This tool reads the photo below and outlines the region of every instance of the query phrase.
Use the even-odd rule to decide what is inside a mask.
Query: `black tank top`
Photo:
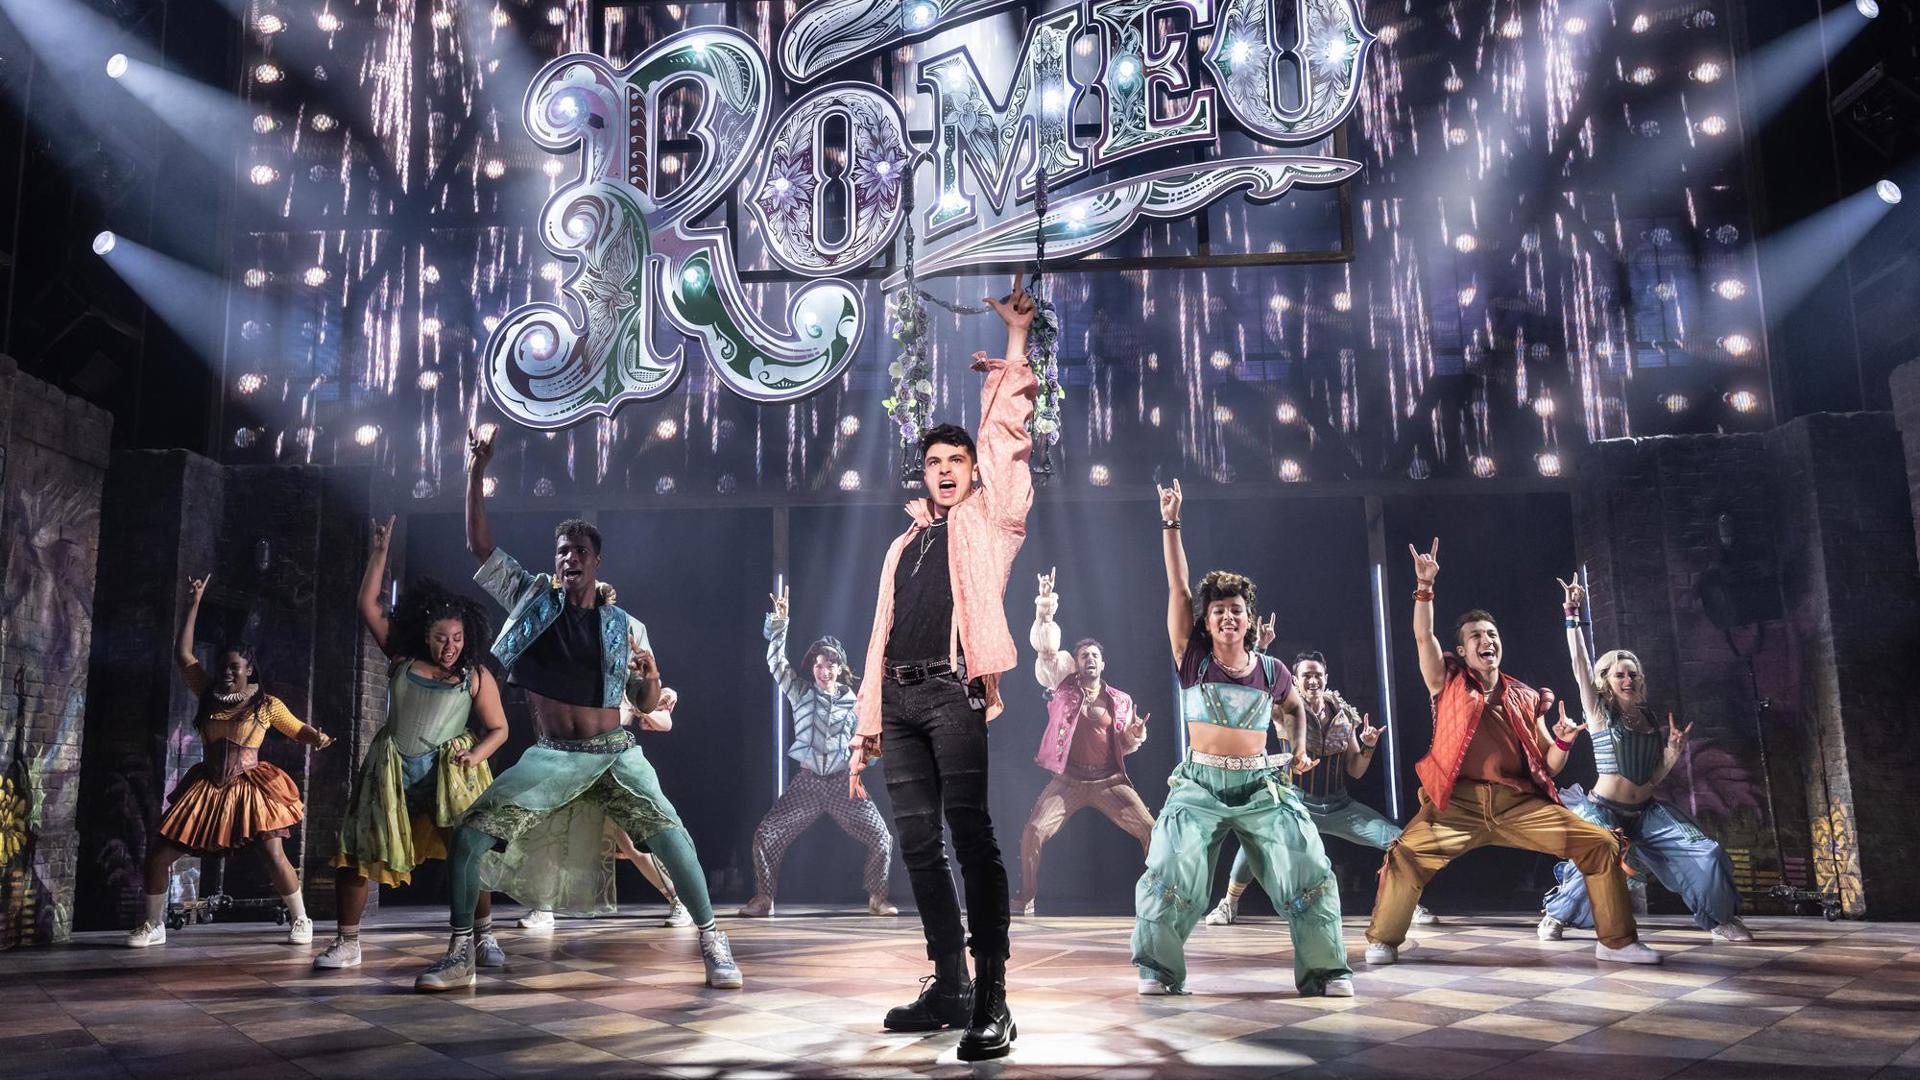
[[[602,707],[604,682],[603,657],[600,634],[601,614],[598,608],[581,608],[569,603],[563,605],[559,616],[527,649],[511,671],[509,683],[522,689],[562,703],[590,707]]]

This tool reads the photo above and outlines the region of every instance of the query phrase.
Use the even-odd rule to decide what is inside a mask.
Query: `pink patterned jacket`
[[[1024,542],[1033,493],[1029,463],[1031,444],[1026,425],[1033,412],[1037,383],[1030,365],[975,354],[973,368],[986,372],[981,399],[981,420],[976,439],[983,489],[950,510],[949,569],[954,605],[949,659],[956,662],[964,651],[968,677],[984,679],[989,722],[1004,709],[998,687],[1000,675],[1017,665],[1017,650],[1004,613],[1004,592],[1015,556]],[[893,622],[894,575],[905,546],[933,520],[929,500],[921,497],[905,507],[914,524],[891,545],[880,575],[876,611],[857,703],[857,736],[880,735],[884,652]]]

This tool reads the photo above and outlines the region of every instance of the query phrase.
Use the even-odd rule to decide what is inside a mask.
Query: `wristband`
[[[1570,629],[1579,629],[1588,625],[1585,621],[1577,617],[1570,616],[1565,619],[1565,628]]]
[[[1164,529],[1169,530],[1178,530],[1182,527],[1179,519],[1169,521],[1163,520],[1162,524]]]
[[[1435,594],[1431,588],[1419,588],[1412,595],[1415,602],[1430,602],[1434,600]]]
[[[1573,744],[1573,739],[1563,742],[1555,738],[1554,745],[1562,751],[1566,751],[1570,750]]]

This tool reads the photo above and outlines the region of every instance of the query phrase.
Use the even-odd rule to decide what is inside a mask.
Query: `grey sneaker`
[[[1554,941],[1563,940],[1564,936],[1565,924],[1549,914],[1543,914],[1541,919],[1536,928],[1536,936],[1543,941]]]
[[[1231,896],[1225,896],[1204,918],[1204,924],[1209,925],[1232,925],[1237,920],[1237,900]]]
[[[740,989],[743,985],[743,977],[732,956],[729,940],[724,932],[717,929],[700,933],[700,948],[706,971],[706,982],[709,987],[725,989]]]
[[[502,948],[492,932],[475,935],[475,968],[502,968],[506,966],[507,959]]]
[[[453,935],[450,940],[448,953],[417,977],[415,987],[417,991],[430,992],[473,987],[477,981],[473,956],[472,939],[470,935]]]
[[[1748,927],[1737,917],[1712,928],[1711,933],[1712,938],[1716,940],[1734,943],[1745,943],[1754,941],[1754,936]]]
[[[693,926],[693,918],[683,902],[677,899],[670,901],[669,909],[662,925],[667,927],[678,928]]]
[[[141,948],[165,944],[167,939],[166,926],[144,921],[140,926],[128,932],[125,941],[126,947]]]
[[[337,935],[326,949],[314,958],[313,967],[318,970],[354,968],[360,966],[362,961],[361,945],[358,939],[347,939]]]

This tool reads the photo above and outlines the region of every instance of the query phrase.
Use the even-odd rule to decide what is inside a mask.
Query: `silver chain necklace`
[[[922,531],[920,538],[918,555],[910,576],[917,577],[925,558],[934,542],[935,535],[933,529],[945,526],[948,519],[942,516]]]

